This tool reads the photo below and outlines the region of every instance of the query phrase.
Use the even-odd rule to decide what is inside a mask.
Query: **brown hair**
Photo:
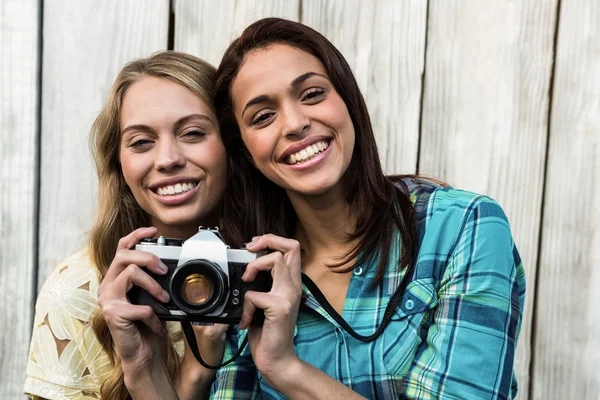
[[[262,175],[249,161],[250,157],[243,143],[239,127],[233,112],[232,85],[249,52],[277,43],[289,45],[313,55],[322,62],[333,85],[345,103],[352,120],[356,136],[352,159],[344,177],[345,199],[357,219],[356,230],[348,235],[348,243],[358,239],[358,244],[339,263],[331,266],[341,266],[358,256],[357,263],[344,270],[351,270],[364,261],[379,258],[376,282],[381,279],[385,271],[396,227],[399,231],[402,242],[401,254],[398,261],[400,266],[411,266],[417,240],[415,212],[406,187],[399,177],[387,178],[383,172],[370,119],[365,102],[350,67],[340,52],[322,35],[309,27],[296,22],[275,18],[266,18],[251,24],[227,49],[218,68],[215,90],[215,103],[225,146],[229,156],[229,183],[224,205],[224,226],[236,246],[248,241],[252,236],[269,233],[290,237],[294,234],[297,217],[285,191]]]
[[[190,55],[173,51],[156,52],[152,57],[135,60],[125,65],[118,75],[104,104],[91,129],[90,146],[95,162],[99,183],[99,201],[98,212],[90,234],[89,245],[91,260],[98,272],[101,281],[104,277],[115,255],[119,239],[136,229],[149,224],[149,217],[136,201],[123,176],[119,160],[120,142],[120,113],[124,95],[130,86],[141,79],[150,76],[171,80],[186,87],[193,92],[212,109],[214,109],[212,95],[216,69],[205,61]],[[113,367],[110,375],[101,387],[101,399],[129,399],[130,396],[124,384],[122,368],[106,323],[100,311],[91,322],[94,332],[108,355]],[[165,344],[168,370],[172,378],[176,376],[179,365],[179,360],[170,341],[167,337]]]

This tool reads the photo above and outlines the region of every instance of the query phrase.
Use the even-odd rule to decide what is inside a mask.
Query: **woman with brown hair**
[[[91,144],[99,180],[99,208],[86,249],[60,263],[47,280],[38,298],[24,393],[34,398],[57,399],[129,399],[130,391],[142,395],[149,386],[137,373],[159,361],[155,376],[164,378],[182,398],[206,397],[215,373],[197,363],[183,339],[179,323],[167,323],[166,330],[150,307],[129,304],[126,293],[134,285],[144,288],[160,301],[168,301],[168,296],[143,269],[164,275],[166,267],[154,253],[130,250],[144,238],[162,236],[186,239],[198,231],[198,225],[217,226],[220,220],[222,198],[226,183],[226,154],[221,139],[212,96],[216,70],[213,66],[195,57],[182,53],[167,51],[128,63],[119,73],[104,105],[92,127]],[[202,356],[210,363],[215,364],[221,361],[226,326],[194,327]]]
[[[274,281],[270,293],[246,292],[237,339],[241,345],[247,337],[249,346],[234,363],[218,370],[211,394],[216,399],[264,398],[273,399],[399,399],[468,399],[515,398],[517,387],[512,368],[523,310],[525,287],[524,270],[505,215],[495,200],[413,176],[386,177],[382,170],[366,105],[346,60],[323,35],[297,22],[271,18],[254,22],[228,47],[217,72],[215,103],[228,156],[229,187],[224,204],[224,225],[233,243],[253,251],[272,250],[248,265],[243,279],[251,282],[259,271],[270,271]],[[262,326],[249,323],[257,308],[265,312]]]

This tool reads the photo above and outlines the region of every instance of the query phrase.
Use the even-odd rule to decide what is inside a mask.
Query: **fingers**
[[[144,271],[135,264],[129,264],[123,271],[110,285],[107,285],[99,296],[99,302],[104,299],[121,299],[126,301],[126,293],[135,285],[145,290],[158,300],[164,302],[168,302],[170,298],[167,292],[151,277]]]
[[[134,285],[139,287],[145,290],[160,301],[167,302],[170,300],[169,293],[161,287],[159,283],[155,280],[143,270],[136,265],[130,264],[113,282],[112,289],[117,293],[124,296]]]
[[[132,327],[131,322],[136,321],[142,322],[153,332],[158,336],[162,336],[164,328],[161,322],[154,312],[151,307],[147,306],[133,305],[127,302],[113,301],[103,303],[105,304],[101,305],[104,318],[110,330],[115,333],[120,332],[125,327]]]
[[[267,254],[255,260],[248,264],[242,278],[246,282],[250,282],[254,280],[259,271],[270,271],[273,279],[273,290],[277,289],[282,286],[290,286],[297,287],[296,282],[292,278],[291,267],[286,264],[283,254],[279,251]]]
[[[141,267],[145,267],[154,273],[159,275],[163,275],[168,272],[168,267],[161,261],[159,257],[152,253],[148,252],[125,249],[122,249],[117,251],[109,269],[103,280],[103,283],[109,283],[116,279],[116,277],[120,275],[127,266],[133,264]]]
[[[300,243],[296,240],[286,238],[272,234],[268,234],[260,236],[254,237],[252,241],[246,244],[246,248],[251,251],[254,252],[260,251],[268,248],[269,249],[279,251],[285,254],[288,253],[297,253],[298,257],[300,256]]]
[[[266,270],[264,263],[271,263],[273,267],[280,264],[279,256],[275,256],[269,257],[273,254],[281,254],[283,257],[283,263],[287,265],[286,269],[294,284],[297,288],[301,288],[301,262],[300,245],[298,241],[281,237],[273,234],[269,234],[258,237],[254,237],[252,242],[246,244],[246,248],[250,251],[255,252],[267,249],[276,250],[273,253],[263,256],[248,264],[249,269],[247,268],[243,278],[246,281],[251,281],[255,278],[257,271],[254,271],[255,267],[260,270]],[[274,285],[275,283],[275,276],[278,272],[274,272]]]
[[[117,251],[125,249],[131,249],[143,239],[146,238],[153,237],[157,232],[157,227],[142,227],[144,228],[139,228],[119,240],[117,248]]]
[[[239,326],[240,329],[244,329],[249,326],[257,309],[262,309],[264,313],[265,318],[275,323],[279,320],[284,321],[288,320],[292,314],[296,313],[299,305],[299,303],[296,299],[264,292],[249,291],[244,295],[243,311],[241,320]]]

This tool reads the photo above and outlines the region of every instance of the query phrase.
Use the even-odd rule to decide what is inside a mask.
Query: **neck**
[[[157,227],[158,231],[157,236],[162,236],[170,238],[177,238],[186,240],[198,232],[200,226],[212,228],[219,226],[220,218],[220,211],[218,210],[205,216],[197,221],[192,221],[184,224],[170,225],[164,224],[152,218],[152,226]]]
[[[295,236],[300,243],[303,250],[303,265],[311,265],[313,260],[322,260],[326,259],[329,264],[337,262],[357,245],[357,241],[347,242],[348,234],[354,233],[356,226],[356,217],[344,199],[343,187],[326,194],[317,196],[302,196],[295,193],[287,193],[297,214],[298,220]]]

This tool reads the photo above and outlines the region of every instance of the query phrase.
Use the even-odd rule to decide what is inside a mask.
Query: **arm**
[[[412,398],[471,399],[512,398],[511,387],[513,383],[513,364],[523,309],[525,285],[523,267],[512,238],[506,217],[498,204],[485,198],[477,201],[466,215],[460,233],[438,290],[438,303],[427,337],[427,348],[415,359],[407,377],[407,397]]]
[[[84,391],[99,393],[99,388],[96,379],[100,379],[108,372],[103,366],[107,360],[106,355],[101,352],[101,344],[96,340],[85,341],[85,338],[94,337],[89,322],[98,306],[88,287],[95,287],[97,280],[96,274],[84,253],[78,253],[57,266],[45,282],[36,302],[36,310],[32,333],[24,390],[25,394],[33,398],[59,399],[76,398]],[[58,297],[53,295],[58,289],[62,295]],[[90,353],[98,354],[94,357],[89,357]]]
[[[167,273],[167,268],[156,255],[147,252],[130,250],[137,242],[156,233],[156,228],[140,228],[120,240],[115,257],[98,290],[98,300],[121,362],[125,386],[133,398],[148,399],[170,399],[207,397],[209,388],[215,373],[205,369],[198,364],[187,347],[176,383],[171,381],[165,362],[166,330],[150,306],[130,304],[126,293],[135,285],[144,289],[158,300],[164,302],[169,300],[168,294],[150,275],[143,271],[142,266],[158,274]],[[194,328],[200,349],[210,364],[221,359],[225,330],[223,325]]]
[[[302,361],[296,356],[293,344],[293,334],[298,312],[302,290],[300,260],[300,247],[297,241],[272,235],[265,235],[256,238],[245,246],[251,251],[260,251],[268,248],[274,251],[248,264],[243,280],[251,282],[259,271],[271,271],[273,282],[272,290],[267,293],[250,291],[245,293],[243,315],[239,327],[248,328],[249,343],[254,363],[266,381],[276,390],[288,398],[299,399],[359,399],[363,398],[344,385],[318,369]],[[265,318],[262,326],[254,326],[249,324],[256,309],[263,309]]]
[[[231,363],[221,368],[216,371],[216,378],[212,386],[211,395],[211,399],[219,400],[232,399],[262,399],[259,387],[257,371],[252,359],[248,346],[247,345],[241,355]],[[231,359],[238,352],[239,335],[245,335],[245,333],[240,333],[233,325],[227,333],[223,361]]]

